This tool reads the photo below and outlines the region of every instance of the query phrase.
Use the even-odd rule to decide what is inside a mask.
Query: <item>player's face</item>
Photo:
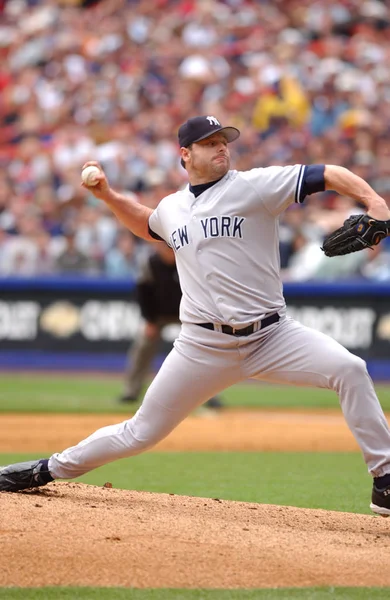
[[[191,183],[213,181],[222,177],[226,174],[230,167],[230,154],[227,141],[222,133],[216,133],[209,137],[193,144],[191,148],[187,149],[189,159],[186,164]]]

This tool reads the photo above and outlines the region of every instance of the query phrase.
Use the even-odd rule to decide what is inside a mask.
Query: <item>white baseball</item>
[[[87,166],[82,170],[81,175],[82,182],[86,185],[91,187],[96,185],[99,183],[95,176],[101,173],[99,168],[95,166]]]

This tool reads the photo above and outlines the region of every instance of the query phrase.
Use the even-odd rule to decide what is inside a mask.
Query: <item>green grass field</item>
[[[69,374],[60,376],[44,375],[0,374],[0,412],[57,412],[80,413],[129,413],[129,405],[122,405],[116,401],[121,392],[122,382],[121,377],[107,377],[88,375],[84,377]],[[337,395],[333,391],[310,388],[302,388],[261,384],[253,382],[232,386],[222,394],[227,407],[278,408],[330,408],[334,409],[339,407]],[[378,385],[376,389],[383,408],[390,411],[390,386]]]
[[[360,513],[370,513],[368,506],[371,489],[371,480],[359,453],[295,453],[272,452],[268,453],[248,452],[148,452],[141,455],[117,461],[99,468],[76,480],[100,486],[109,480],[115,488],[167,493],[243,501]],[[0,465],[39,457],[36,452],[34,455],[18,454],[0,454]],[[282,477],[274,476],[282,473]]]
[[[80,478],[85,483],[100,485],[109,480],[116,488],[140,490],[254,502],[362,513],[370,513],[368,506],[371,486],[371,480],[359,453],[317,453],[197,452],[165,453],[148,452],[134,458],[121,460],[102,467]],[[65,375],[61,376],[27,375],[0,375],[0,412],[129,413],[129,407],[118,404],[115,399],[121,392],[121,378]],[[143,590],[115,588],[84,588],[0,589],[0,598],[31,600],[63,599],[68,600],[121,600],[127,598],[134,600],[324,600],[332,599],[350,600],[383,600],[390,597],[390,588],[328,588],[253,590]],[[338,408],[338,399],[333,392],[308,388],[293,388],[249,383],[232,387],[223,394],[227,407],[278,408]],[[384,410],[390,410],[390,387],[377,385],[377,391]],[[40,456],[39,451],[32,456],[0,454],[0,465]]]

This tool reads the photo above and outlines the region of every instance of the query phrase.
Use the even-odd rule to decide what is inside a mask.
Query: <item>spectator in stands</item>
[[[134,236],[127,230],[120,230],[117,235],[115,244],[107,253],[104,258],[104,271],[107,276],[113,278],[125,278],[135,280],[138,270],[139,254]]]
[[[57,271],[67,274],[77,275],[78,274],[96,274],[98,270],[94,261],[84,253],[77,248],[76,241],[76,236],[74,231],[70,230],[65,233],[65,248],[58,256],[55,264]]]
[[[390,252],[386,250],[382,245],[374,246],[371,252],[367,252],[367,260],[362,265],[360,269],[360,273],[364,278],[375,281],[390,282]]]

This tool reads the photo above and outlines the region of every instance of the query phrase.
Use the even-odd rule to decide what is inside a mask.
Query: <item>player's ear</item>
[[[180,150],[181,159],[181,163],[184,168],[186,168],[186,162],[189,160],[190,156],[190,148],[192,147],[181,147]]]

